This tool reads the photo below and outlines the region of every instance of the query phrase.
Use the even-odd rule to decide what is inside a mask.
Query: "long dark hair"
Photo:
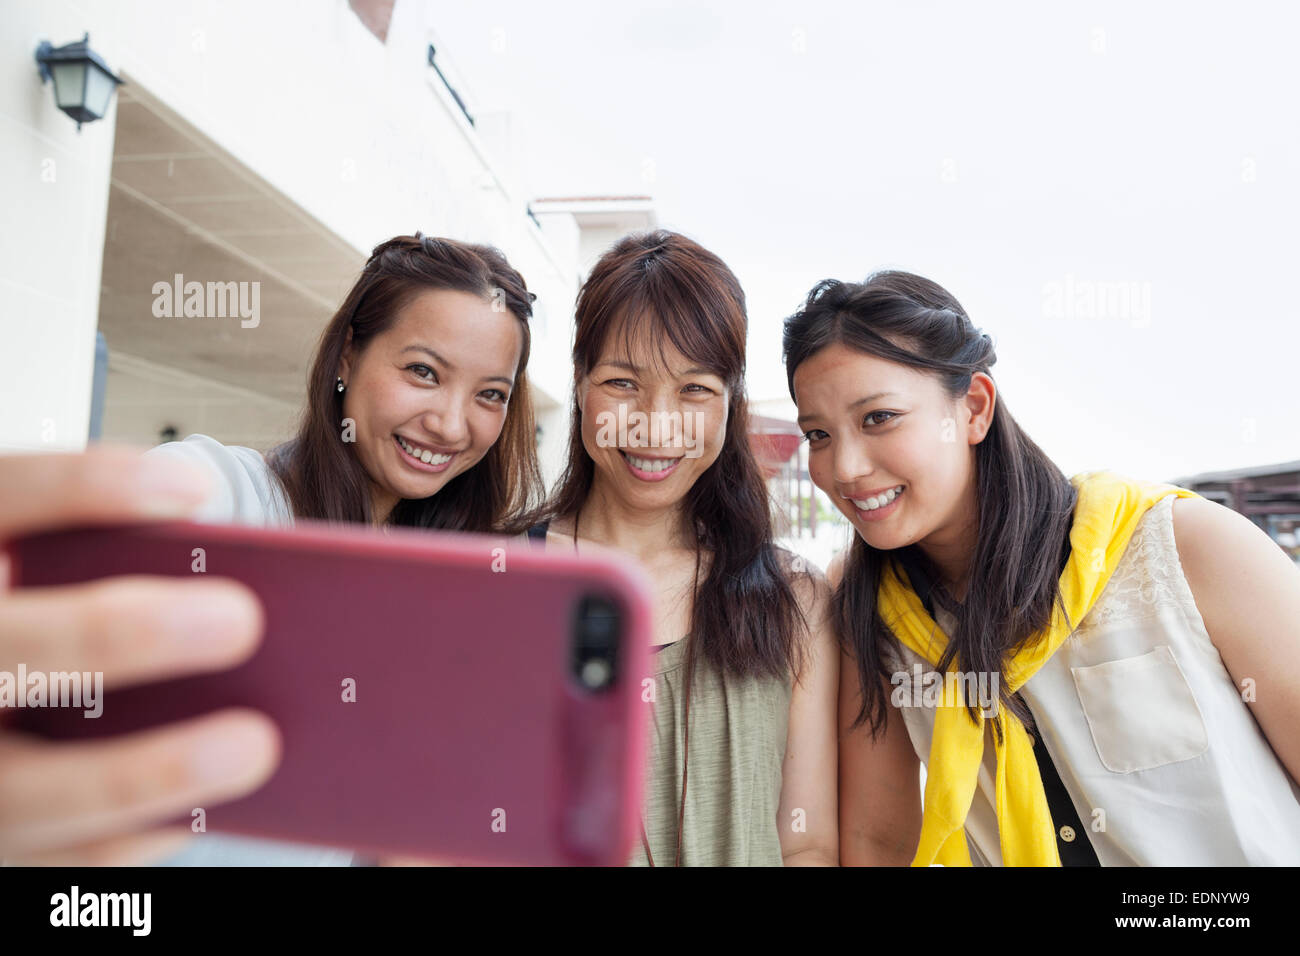
[[[689,359],[721,377],[730,392],[725,438],[718,458],[689,491],[682,506],[694,535],[697,559],[702,549],[713,553],[707,576],[696,590],[688,647],[692,661],[698,652],[721,672],[739,676],[781,675],[799,671],[803,648],[798,629],[806,626],[788,575],[797,567],[789,554],[773,546],[769,498],[748,438],[748,410],[744,379],[747,320],[744,294],[733,272],[715,255],[681,234],[662,230],[624,237],[602,256],[581,289],[577,303],[573,354],[575,381],[593,369],[611,332],[619,326],[625,347],[645,334],[650,342],[668,342]],[[566,468],[544,512],[546,516],[575,515],[591,491],[595,466],[583,445],[581,416],[575,392]]]
[[[463,291],[499,301],[518,318],[524,344],[501,435],[481,460],[427,499],[400,499],[389,518],[389,524],[478,532],[516,532],[519,514],[534,508],[544,493],[536,450],[534,415],[526,373],[530,349],[529,321],[534,297],[519,274],[496,248],[415,234],[396,237],[377,246],[347,296],[322,333],[309,377],[307,403],[296,437],[272,450],[267,459],[285,488],[297,517],[344,522],[371,521],[370,482],[350,443],[342,441],[342,397],[335,388],[340,360],[351,332],[354,349],[363,350],[369,341],[392,326],[401,308],[421,291],[441,289]]]
[[[1017,424],[999,394],[988,433],[975,447],[978,516],[977,542],[966,601],[959,604],[939,582],[935,568],[916,544],[902,548],[933,580],[932,600],[953,615],[957,625],[937,665],[941,674],[956,660],[958,670],[999,675],[999,701],[1028,726],[1031,722],[1028,708],[1007,690],[1004,659],[1046,628],[1059,595],[1059,570],[1068,544],[1076,493],[1069,480]],[[783,346],[790,393],[794,397],[794,373],[802,362],[834,343],[935,374],[953,402],[968,391],[973,373],[988,373],[996,359],[992,338],[975,327],[957,300],[935,282],[906,272],[886,271],[873,274],[864,284],[824,280],[812,289],[801,309],[785,321]],[[896,555],[871,548],[855,534],[832,605],[838,633],[857,663],[863,702],[853,727],[870,720],[873,737],[882,732],[887,715],[885,686],[891,676],[884,651],[898,639],[881,620],[877,600],[883,569]],[[967,702],[973,720],[977,705]]]

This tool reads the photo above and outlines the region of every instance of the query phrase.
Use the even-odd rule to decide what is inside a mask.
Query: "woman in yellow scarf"
[[[907,273],[886,271],[860,284],[824,280],[785,325],[786,372],[809,448],[810,477],[851,521],[857,535],[845,559],[830,568],[844,656],[841,671],[840,833],[842,863],[1061,865],[1300,864],[1300,569],[1252,522],[1185,489],[1099,471],[1067,478],[1015,423],[988,372],[996,359],[991,337],[975,328],[957,300],[935,283]],[[927,769],[923,801],[918,762]]]

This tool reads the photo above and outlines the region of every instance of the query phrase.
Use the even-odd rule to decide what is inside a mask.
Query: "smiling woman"
[[[288,526],[298,519],[410,526],[476,532],[516,533],[521,513],[538,504],[542,491],[526,372],[532,297],[522,278],[495,248],[418,235],[397,237],[377,246],[356,282],[322,334],[310,376],[305,414],[296,437],[263,456],[251,448],[227,447],[202,434],[157,447],[149,455],[182,458],[199,464],[212,477],[212,491],[198,515],[202,520]],[[350,854],[213,835],[171,862],[204,865],[347,864]]]
[[[449,289],[425,289],[412,294],[387,329],[364,336],[351,324],[337,380],[342,386],[342,421],[355,425],[355,452],[370,484],[372,519],[385,522],[399,501],[429,499],[482,460],[501,435],[516,386],[514,371],[519,365],[523,343],[519,320],[509,312],[499,311],[477,294]]]
[[[623,238],[596,263],[578,298],[576,321],[574,410],[567,469],[532,534],[552,546],[583,550],[592,545],[611,547],[637,556],[655,586],[656,667],[647,700],[654,707],[654,732],[642,842],[629,862],[635,865],[835,865],[836,850],[834,709],[838,659],[825,615],[828,595],[825,580],[773,544],[768,497],[748,439],[744,378],[747,323],[744,294],[732,271],[714,254],[679,234],[663,231]]]
[[[1300,715],[1300,572],[1263,531],[1241,516],[1182,488],[1095,471],[1067,478],[1012,418],[989,372],[997,359],[991,338],[976,328],[955,298],[935,283],[908,273],[883,271],[861,284],[824,280],[784,326],[788,382],[808,444],[810,477],[851,521],[857,534],[842,567],[833,567],[835,622],[843,641],[840,769],[841,855],[845,863],[1060,865],[1293,865],[1300,862],[1300,749],[1294,731]],[[997,683],[1000,705],[989,718],[968,695],[914,708],[889,691],[908,672]],[[925,813],[918,787],[918,761],[926,761]]]
[[[418,235],[397,237],[377,246],[348,295],[323,332],[311,370],[305,410],[296,436],[263,456],[249,448],[227,447],[202,434],[157,447],[150,454],[182,457],[200,464],[218,479],[201,516],[208,520],[287,525],[297,518],[481,532],[515,531],[519,515],[536,506],[543,492],[535,445],[533,412],[526,371],[530,347],[531,295],[521,277],[495,248]]]
[[[361,276],[324,332],[310,377],[308,407],[296,439],[272,452],[269,459],[300,517],[475,531],[513,530],[512,519],[541,499],[541,482],[535,447],[533,411],[526,374],[532,297],[522,278],[495,249],[417,235],[396,238],[377,247]]]

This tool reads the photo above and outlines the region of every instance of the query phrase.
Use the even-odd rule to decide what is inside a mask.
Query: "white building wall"
[[[34,55],[40,39],[50,39],[56,46],[79,39],[85,30],[94,28],[81,10],[69,3],[16,2],[3,7],[4,30],[0,30],[0,200],[4,228],[0,229],[0,438],[0,450],[76,449],[84,446],[89,420],[96,322],[113,140],[113,106],[104,121],[77,128],[54,104],[52,84],[41,84]],[[104,21],[102,12],[90,19]]]
[[[0,46],[0,124],[5,140],[0,153],[6,226],[0,235],[0,391],[6,414],[0,417],[0,449],[81,448],[86,442],[94,341],[115,112],[81,130],[55,107],[51,88],[40,84],[33,53],[41,38],[60,46],[90,31],[91,45],[128,82],[139,84],[355,248],[365,253],[384,238],[417,230],[500,246],[540,299],[529,375],[537,387],[546,473],[551,478],[557,460],[551,439],[566,433],[571,375],[568,353],[578,265],[559,256],[526,213],[526,198],[512,190],[434,71],[427,66],[427,45],[436,41],[433,11],[419,0],[397,0],[385,44],[368,31],[344,0],[299,2],[136,0],[72,3],[65,0],[10,0],[0,11],[4,24]],[[54,182],[41,179],[47,169],[54,169]]]

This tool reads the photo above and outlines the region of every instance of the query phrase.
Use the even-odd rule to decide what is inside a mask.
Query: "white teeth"
[[[452,456],[448,454],[436,454],[426,449],[418,449],[407,442],[398,435],[398,442],[404,450],[413,457],[418,459],[427,464],[443,464],[450,460]]]
[[[860,510],[872,511],[891,503],[898,495],[902,493],[904,486],[900,485],[888,491],[881,495],[870,497],[864,500],[860,499],[851,499]]]
[[[658,460],[638,458],[628,453],[624,452],[624,454],[630,463],[637,469],[645,472],[654,473],[660,472],[672,467],[677,463],[677,459]]]

